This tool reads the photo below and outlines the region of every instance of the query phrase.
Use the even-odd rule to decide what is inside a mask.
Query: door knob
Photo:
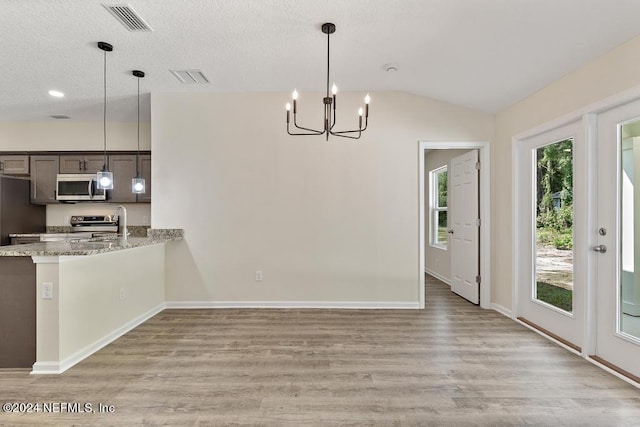
[[[450,229],[446,232],[450,234],[454,234],[454,230],[452,229]]]
[[[607,247],[604,245],[596,245],[598,246],[594,246],[593,249],[595,252],[604,253],[608,252],[607,251]]]

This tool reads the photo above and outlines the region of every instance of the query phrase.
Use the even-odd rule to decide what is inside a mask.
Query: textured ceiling
[[[148,118],[149,93],[165,91],[245,92],[250,91],[324,91],[326,39],[318,27],[324,22],[335,22],[338,31],[332,36],[332,78],[342,90],[391,90],[405,91],[488,112],[500,111],[640,33],[640,0],[262,0],[131,0],[127,1],[155,31],[139,34],[127,31],[101,4],[115,5],[127,2],[84,0],[3,0],[0,7],[0,121],[29,120],[50,120],[50,114],[67,114],[74,120],[101,120],[103,53],[95,47],[98,40],[114,44],[114,51],[108,55],[108,90],[109,120],[135,120],[136,79],[129,72],[139,68],[148,74],[140,83],[143,95],[143,118]],[[169,69],[201,69],[211,81],[209,85],[187,86],[179,83]],[[50,97],[46,92],[55,88],[67,94],[62,100]],[[385,72],[387,63],[399,67],[396,73]]]

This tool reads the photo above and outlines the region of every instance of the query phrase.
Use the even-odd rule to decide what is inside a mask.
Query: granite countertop
[[[149,229],[148,237],[130,237],[126,239],[119,238],[94,238],[81,241],[66,241],[44,242],[16,245],[0,246],[0,256],[86,256],[163,243],[171,241],[181,240],[183,235],[183,229]]]

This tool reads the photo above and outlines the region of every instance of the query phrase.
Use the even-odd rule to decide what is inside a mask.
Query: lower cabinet
[[[30,257],[0,257],[0,272],[12,272],[8,274],[0,274],[0,344],[0,369],[7,368],[31,368],[36,360],[36,267]]]

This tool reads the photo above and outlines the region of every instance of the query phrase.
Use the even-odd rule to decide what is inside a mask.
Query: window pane
[[[438,173],[437,177],[438,181],[438,192],[437,207],[447,207],[447,171],[446,169],[443,171]]]
[[[536,267],[534,295],[535,298],[568,312],[573,312],[573,173],[572,138],[536,149],[536,236]]]
[[[436,214],[437,233],[436,236],[436,243],[446,246],[447,244],[447,211],[437,211]]]

